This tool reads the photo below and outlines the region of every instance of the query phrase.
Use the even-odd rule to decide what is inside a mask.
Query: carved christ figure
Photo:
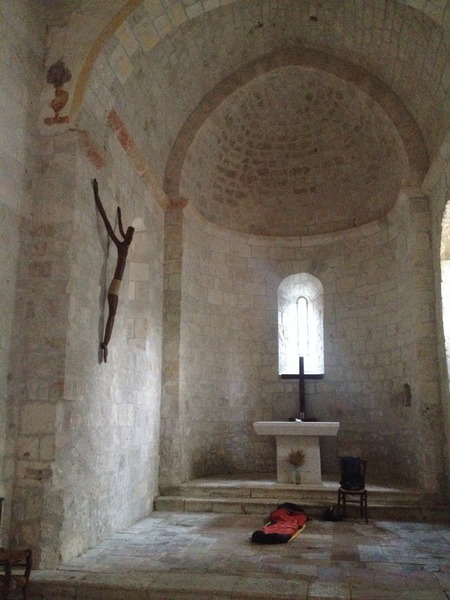
[[[107,362],[108,349],[107,347],[111,337],[113,326],[118,304],[118,299],[120,287],[126,263],[127,256],[130,244],[131,244],[135,229],[130,226],[125,233],[123,227],[120,207],[117,208],[117,214],[119,230],[122,240],[117,237],[107,217],[98,192],[98,184],[95,178],[92,183],[96,205],[105,225],[108,235],[115,245],[117,249],[117,262],[113,278],[108,289],[108,305],[109,311],[103,340],[100,346],[103,352],[103,356],[104,362]]]

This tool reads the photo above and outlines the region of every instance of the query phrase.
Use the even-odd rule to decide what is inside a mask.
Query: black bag
[[[364,488],[364,482],[362,476],[362,472],[361,459],[356,457],[343,457],[341,460],[341,471],[342,477],[339,485],[346,490],[359,490]]]
[[[322,516],[322,519],[328,521],[333,521],[335,522],[340,521],[343,519],[342,515],[338,515],[337,509],[335,505],[331,505],[331,506],[327,508],[324,512]]]

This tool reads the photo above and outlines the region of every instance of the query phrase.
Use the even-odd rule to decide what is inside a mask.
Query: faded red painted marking
[[[162,207],[167,207],[167,198],[164,193],[160,188],[154,176],[151,172],[146,162],[139,151],[130,133],[116,111],[113,109],[109,112],[107,121],[113,131],[116,133],[118,141],[129,157],[133,164],[139,175],[153,191],[157,200]]]
[[[99,149],[90,136],[87,132],[81,132],[80,141],[81,139],[81,144],[87,158],[98,170],[102,168],[106,165],[106,158],[104,153]]]
[[[108,116],[108,122],[112,128],[117,134],[118,141],[127,152],[129,152],[135,149],[135,145],[131,136],[124,124],[114,109],[112,109]]]

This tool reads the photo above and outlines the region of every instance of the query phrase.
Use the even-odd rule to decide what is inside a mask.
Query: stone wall
[[[257,438],[253,432],[253,421],[271,418],[273,391],[281,386],[276,380],[277,359],[276,350],[277,322],[276,304],[278,279],[271,271],[270,265],[274,262],[261,239],[262,251],[258,247],[258,239],[216,228],[203,220],[190,205],[185,211],[183,238],[182,306],[181,319],[180,364],[180,418],[185,446],[185,474],[187,478],[219,473],[269,471],[274,459],[267,442]]]
[[[200,2],[179,3],[143,2],[127,3],[117,0],[106,3],[75,2],[41,16],[42,2],[19,0],[0,3],[1,56],[0,123],[0,239],[3,251],[0,272],[2,311],[0,357],[0,494],[6,496],[2,543],[32,545],[37,563],[48,567],[71,557],[147,513],[157,491],[163,325],[164,310],[164,404],[161,472],[168,481],[226,472],[265,471],[274,467],[274,443],[256,436],[251,425],[255,419],[285,419],[297,411],[297,385],[278,379],[276,287],[285,276],[305,270],[320,278],[325,288],[325,380],[307,383],[308,412],[314,417],[341,420],[339,439],[323,441],[324,470],[335,471],[337,452],[365,453],[373,476],[407,480],[434,491],[442,481],[444,438],[450,440],[447,360],[442,323],[436,332],[435,311],[441,321],[439,276],[433,281],[433,267],[440,274],[441,225],[448,197],[448,141],[438,150],[448,122],[448,40],[443,32],[449,16],[432,2],[420,2],[428,17],[396,3],[364,4],[326,2],[316,7],[304,3]],[[428,180],[432,218],[430,227],[428,203],[419,190],[405,191],[389,218],[339,235],[273,239],[233,233],[206,223],[190,205],[184,212],[175,188],[186,150],[204,120],[236,86],[252,77],[262,55],[286,51],[286,45],[297,46],[297,42],[335,54],[337,68],[350,61],[349,80],[371,65],[373,79],[362,79],[386,110],[393,98],[374,84],[377,77],[396,92],[420,127],[435,162]],[[120,203],[126,223],[137,227],[123,282],[108,364],[99,363],[98,349],[107,314],[105,295],[116,259],[94,207],[90,180],[99,178],[101,194],[111,221]],[[63,56],[73,73],[62,127],[49,105],[55,92],[44,71]],[[389,110],[413,159],[423,166],[420,136],[410,134],[411,116]],[[174,190],[170,211],[160,185]],[[402,394],[404,382],[411,385],[411,406]],[[54,25],[44,49],[45,23]],[[438,384],[436,341],[438,338],[441,390]],[[44,138],[36,137],[37,124]]]
[[[81,135],[71,132],[43,139],[42,144],[43,168],[35,197],[29,244],[24,247],[17,310],[22,326],[13,356],[16,365],[13,389],[16,410],[10,416],[17,435],[11,442],[11,459],[16,465],[11,523],[11,543],[31,545],[35,550],[36,565],[51,566],[75,556],[110,533],[148,514],[157,491],[162,323],[162,265],[163,213],[112,133],[105,147],[106,168],[98,173]],[[117,204],[121,206],[125,228],[133,224],[136,228],[123,280],[107,363],[100,362],[99,347],[108,311],[104,298],[116,263],[116,248],[108,240],[105,227],[96,211],[91,184],[92,177],[98,177],[105,209],[114,227]]]
[[[274,441],[256,437],[251,426],[254,420],[287,419],[298,411],[298,385],[280,380],[277,373],[277,287],[284,277],[296,272],[310,272],[324,284],[325,376],[323,381],[306,382],[308,415],[323,420],[340,420],[341,427],[337,440],[325,440],[323,445],[324,471],[337,471],[337,453],[359,453],[369,458],[372,477],[422,485],[418,469],[425,461],[424,446],[428,444],[435,464],[426,484],[429,489],[436,489],[441,456],[436,438],[435,416],[428,423],[429,411],[434,415],[439,402],[437,375],[429,365],[435,349],[432,333],[435,329],[434,314],[423,314],[433,279],[413,274],[419,260],[430,273],[431,257],[429,245],[424,255],[420,240],[429,235],[428,205],[425,200],[425,214],[404,196],[387,220],[343,233],[311,238],[263,238],[228,232],[207,224],[191,206],[185,208],[180,358],[180,417],[185,479],[218,473],[274,470]],[[405,382],[412,387],[412,402],[409,407],[402,393]],[[428,441],[420,447],[415,444],[418,434]]]
[[[436,316],[438,327],[437,331],[440,381],[441,407],[441,413],[440,417],[445,438],[443,449],[447,467],[443,480],[447,496],[450,497],[450,429],[449,369],[450,362],[449,341],[448,286],[448,280],[445,276],[442,261],[448,261],[449,257],[450,239],[449,229],[450,219],[449,211],[450,189],[450,134],[448,131],[446,137],[430,169],[423,186],[430,198],[432,227],[432,247],[435,276]],[[445,303],[443,308],[443,299]]]
[[[43,71],[45,27],[36,3],[22,0],[15,2],[1,2],[0,7],[0,36],[2,40],[0,58],[0,75],[2,83],[0,87],[0,226],[1,259],[0,264],[0,302],[2,309],[0,328],[0,495],[5,497],[5,521],[10,510],[11,484],[13,473],[13,462],[6,459],[7,407],[15,400],[9,389],[9,384],[16,376],[14,365],[11,361],[11,346],[18,333],[15,310],[17,275],[21,247],[21,237],[27,229],[32,205],[33,183],[37,175],[36,136],[36,118],[42,83]]]
[[[149,513],[158,488],[160,393],[162,317],[162,211],[132,166],[127,166],[122,149],[111,135],[108,149],[114,160],[105,177],[100,176],[101,194],[111,220],[115,213],[115,203],[121,204],[124,226],[134,225],[136,229],[130,250],[109,350],[107,363],[98,364],[98,345],[108,313],[104,295],[115,268],[116,252],[111,243],[107,243],[103,224],[95,214],[90,183],[93,168],[83,160],[78,172],[78,189],[84,191],[83,202],[76,205],[74,219],[74,242],[71,259],[72,267],[69,287],[71,291],[64,397],[57,407],[57,459],[55,485],[63,490],[65,506],[71,506],[64,514],[61,550],[63,557],[73,556],[102,539],[107,534],[135,521]]]
[[[26,544],[35,550],[35,565],[52,566],[79,553],[114,531],[146,515],[151,509],[158,485],[162,325],[163,210],[133,160],[125,150],[112,126],[100,134],[92,117],[92,107],[99,98],[91,95],[87,98],[83,131],[44,121],[37,108],[45,78],[44,59],[45,23],[57,18],[59,35],[67,18],[51,12],[41,16],[42,2],[2,2],[0,27],[4,38],[0,63],[3,84],[0,94],[2,109],[0,150],[2,183],[0,193],[2,260],[1,268],[2,336],[0,363],[0,495],[5,497],[1,539],[5,545]],[[126,226],[133,225],[136,231],[128,259],[107,365],[99,363],[99,345],[107,314],[105,297],[115,262],[115,247],[107,242],[106,229],[96,213],[91,184],[92,177],[98,177],[107,213],[116,227],[116,205],[121,205]],[[47,85],[45,118],[54,94],[53,85]]]

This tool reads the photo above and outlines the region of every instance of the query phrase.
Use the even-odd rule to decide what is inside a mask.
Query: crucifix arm
[[[95,202],[98,210],[101,216],[107,230],[108,234],[117,247],[122,244],[115,234],[113,229],[109,221],[100,198],[98,191],[98,183],[96,179],[92,179],[92,183],[94,194]],[[121,224],[121,216],[119,219],[119,229],[122,229]],[[117,209],[120,211],[120,208]]]
[[[299,404],[300,414],[303,418],[306,412],[305,391],[305,379],[322,379],[324,374],[305,374],[304,369],[304,357],[299,356],[299,370],[298,374],[282,374],[281,377],[283,379],[295,379],[299,381]]]
[[[123,227],[122,216],[120,207],[117,208],[117,213],[119,230],[123,238],[126,238],[126,234]]]

